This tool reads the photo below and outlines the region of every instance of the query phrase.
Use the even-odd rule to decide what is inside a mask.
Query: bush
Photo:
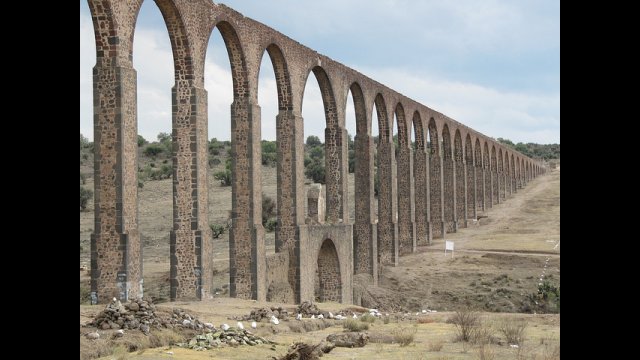
[[[365,314],[360,317],[360,321],[370,323],[375,323],[376,319],[375,317],[369,314]]]
[[[433,352],[438,352],[442,350],[443,346],[443,342],[441,341],[436,341],[434,342],[430,342],[428,346],[428,351]]]
[[[222,187],[223,186],[230,186],[232,181],[231,176],[231,171],[227,169],[226,170],[217,172],[213,175],[215,179],[220,181]]]
[[[209,167],[212,168],[212,167],[221,163],[221,160],[217,158],[210,157],[208,161]]]
[[[416,334],[417,330],[416,328],[399,328],[393,331],[394,341],[400,344],[401,347],[407,346],[413,342]]]
[[[166,150],[165,146],[156,143],[152,143],[152,144],[147,145],[143,152],[143,154],[150,157],[154,157],[160,154]]]
[[[467,342],[471,340],[476,327],[480,325],[480,320],[479,313],[475,311],[468,309],[465,309],[457,311],[448,322],[455,324],[457,336],[455,340]]]
[[[88,189],[86,189],[82,186],[80,186],[80,208],[82,212],[86,209],[88,202],[93,196],[93,191]]]
[[[138,147],[140,147],[148,143],[148,142],[143,136],[139,135],[137,137],[137,143]]]
[[[269,219],[274,218],[276,215],[276,202],[270,197],[263,193],[262,194],[262,224],[265,225]]]
[[[305,169],[305,176],[311,179],[316,183],[324,184],[326,183],[325,178],[325,168],[324,163],[317,161],[312,161]]]
[[[272,232],[276,230],[277,224],[277,219],[275,218],[269,218],[264,225],[266,231],[268,232]]]
[[[368,330],[369,328],[369,323],[363,322],[353,319],[348,319],[344,322],[343,326],[345,330],[352,331],[359,331]]]
[[[210,226],[212,233],[212,238],[215,239],[220,237],[224,233],[226,229],[225,226],[218,224],[210,224]]]
[[[522,345],[525,339],[525,331],[528,324],[524,321],[513,321],[506,319],[499,324],[498,331],[503,335],[508,343],[512,345]]]

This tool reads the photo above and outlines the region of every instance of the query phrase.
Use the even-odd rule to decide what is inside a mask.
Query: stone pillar
[[[480,165],[476,164],[475,169],[476,177],[477,205],[476,207],[483,212],[486,210],[485,205],[485,173],[484,168]]]
[[[456,199],[455,192],[455,168],[453,158],[444,156],[443,161],[443,184],[444,216],[445,232],[451,233],[452,232],[456,232],[457,228],[456,224],[455,203]]]
[[[212,277],[208,274],[211,270],[211,239],[208,235],[207,210],[207,185],[206,181],[207,159],[207,132],[206,128],[207,106],[207,94],[205,90],[194,87],[189,80],[179,80],[172,89],[173,117],[172,135],[173,145],[173,228],[170,233],[170,297],[172,301],[179,299],[184,300],[202,299],[210,290]]]
[[[300,303],[300,230],[299,226],[304,224],[305,220],[304,207],[304,149],[303,118],[291,111],[281,110],[276,118],[278,155],[277,170],[277,217],[278,221],[275,234],[275,252],[288,252],[289,258],[288,281],[295,294],[295,302]],[[325,206],[322,210],[324,215]]]
[[[455,208],[455,219],[456,229],[462,227],[467,228],[467,185],[466,166],[463,159],[460,158],[455,160],[454,170],[455,168],[455,201],[456,199]]]
[[[264,229],[261,223],[261,196],[261,144],[260,107],[246,99],[234,100],[231,107],[232,139],[232,150],[233,154],[232,169],[232,228],[229,235],[230,269],[230,296],[247,299],[266,300],[266,266],[264,236]]]
[[[477,219],[477,198],[478,196],[476,167],[474,165],[472,161],[468,160],[466,162],[466,184],[465,188],[467,192],[466,200],[467,198],[466,218]]]
[[[334,224],[342,222],[348,223],[348,214],[344,211],[349,209],[345,203],[346,197],[344,162],[345,158],[343,143],[346,147],[345,130],[337,127],[325,128],[325,176],[326,186],[327,222]],[[348,156],[347,159],[346,157],[348,167]]]
[[[397,190],[396,185],[395,146],[392,140],[383,141],[382,138],[378,145],[378,159],[379,163],[378,168],[379,185],[378,204],[378,260],[379,264],[395,266],[398,264],[398,248],[397,219],[396,215],[397,211]]]
[[[324,194],[321,184],[313,184],[307,192],[308,216],[312,221],[320,224],[324,224],[325,214],[325,207],[326,207]]]
[[[428,155],[424,148],[418,147],[414,154],[414,171],[415,211],[415,216],[416,242],[418,246],[431,245],[430,213],[429,198]]]
[[[412,150],[409,144],[402,146],[401,144],[398,150],[397,165],[397,173],[398,219],[398,236],[399,254],[411,253],[416,251],[415,224],[414,204],[413,171],[413,161]]]
[[[93,69],[94,131],[94,157],[95,229],[91,237],[91,300],[93,304],[109,302],[113,297],[125,301],[143,296],[142,281],[142,248],[138,231],[137,184],[137,110],[136,93],[137,89],[136,72],[131,66],[119,66],[115,60],[98,57],[97,64]]]
[[[355,154],[356,158],[355,167],[355,221],[353,229],[354,261],[354,274],[364,273],[372,275],[375,286],[378,281],[377,255],[378,251],[377,246],[377,227],[375,223],[374,174],[374,142],[372,136],[365,134],[356,134],[354,141],[355,143]]]
[[[443,186],[442,157],[437,152],[431,151],[429,167],[430,169],[430,201],[431,229],[433,238],[444,237],[445,231],[444,232],[445,225],[444,225]],[[439,146],[436,144],[432,144],[432,146]]]

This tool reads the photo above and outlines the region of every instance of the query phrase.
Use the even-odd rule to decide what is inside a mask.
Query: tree
[[[307,137],[306,144],[308,147],[312,147],[322,145],[322,143],[319,138],[318,136],[311,135]]]
[[[139,135],[137,137],[137,143],[138,147],[140,147],[148,143],[148,142],[143,136]]]

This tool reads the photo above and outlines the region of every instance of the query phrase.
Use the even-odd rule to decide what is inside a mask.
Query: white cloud
[[[500,91],[475,84],[450,81],[427,75],[419,76],[395,69],[367,69],[365,73],[394,89],[417,101],[458,121],[488,136],[507,138],[515,142],[558,143],[560,118],[559,110],[560,94],[536,94]]]

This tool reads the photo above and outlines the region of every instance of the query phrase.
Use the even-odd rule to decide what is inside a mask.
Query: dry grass
[[[474,335],[474,332],[481,322],[481,320],[478,312],[471,310],[467,308],[456,312],[447,322],[451,323],[455,325],[457,334],[456,339],[458,341],[468,342],[472,340]]]
[[[422,318],[418,318],[417,321],[418,324],[423,324],[434,323],[435,321],[436,320],[430,317],[420,317]]]
[[[406,346],[410,344],[414,341],[417,330],[416,328],[401,327],[394,330],[393,333],[394,341],[402,347]]]
[[[506,319],[501,321],[499,325],[498,330],[505,338],[508,344],[522,345],[525,339],[525,331],[528,325],[526,321],[515,321]]]
[[[493,349],[490,344],[481,344],[476,351],[476,358],[479,360],[494,360],[496,355],[495,356],[495,352]]]
[[[430,343],[429,341],[428,350],[430,352],[440,352],[442,349],[444,344],[443,341],[431,341]]]
[[[369,323],[356,320],[352,319],[349,319],[345,321],[343,325],[344,329],[350,331],[355,332],[359,331],[368,330],[369,328]]]

